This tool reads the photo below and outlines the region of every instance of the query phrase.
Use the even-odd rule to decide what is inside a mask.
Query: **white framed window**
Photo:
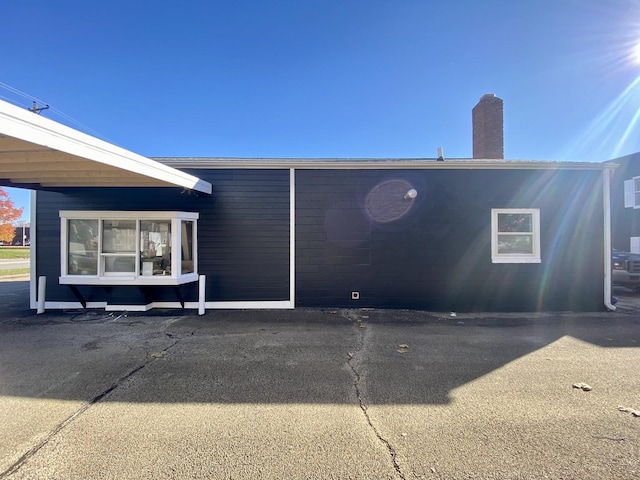
[[[640,208],[640,177],[634,177],[631,179],[624,181],[624,204],[625,208],[632,208],[636,209]]]
[[[98,211],[60,211],[61,227],[61,284],[96,285],[176,285],[197,281],[197,221],[200,214],[191,212]]]
[[[540,214],[539,209],[491,209],[492,249],[492,263],[541,263],[540,242]]]

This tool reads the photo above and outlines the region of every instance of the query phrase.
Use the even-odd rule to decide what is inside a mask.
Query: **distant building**
[[[612,247],[620,251],[640,253],[640,152],[610,160],[608,163],[619,165],[613,176],[611,188]]]
[[[16,225],[14,237],[11,243],[13,245],[30,245],[30,223],[21,224],[17,226]]]

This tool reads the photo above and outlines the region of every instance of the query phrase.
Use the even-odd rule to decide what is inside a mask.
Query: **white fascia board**
[[[293,168],[302,170],[307,169],[440,169],[448,170],[461,169],[485,169],[570,170],[594,170],[598,171],[617,168],[616,164],[590,162],[571,162],[491,159],[447,159],[443,161],[427,158],[389,158],[383,159],[365,158],[361,159],[345,158],[229,158],[207,157],[200,158],[188,157],[183,158],[153,157],[158,161],[175,168],[216,169],[284,169]]]
[[[148,177],[181,187],[211,194],[211,184],[196,177],[163,164],[78,131],[31,112],[15,106],[0,100],[0,134],[15,138],[54,150],[59,151]]]

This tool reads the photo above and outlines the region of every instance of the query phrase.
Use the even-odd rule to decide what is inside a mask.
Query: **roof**
[[[155,186],[159,187],[176,186],[211,194],[211,184],[191,175],[146,157],[134,153],[0,100],[0,185],[29,188],[33,189],[63,187],[110,187],[117,186],[148,187]]]
[[[446,159],[440,162],[435,158],[363,158],[359,159],[347,158],[232,158],[210,157],[158,157],[154,159],[164,164],[177,168],[203,169],[208,168],[280,169],[285,168],[310,169],[535,169],[558,170],[604,170],[617,168],[617,164],[607,163],[585,162],[564,162],[520,160],[486,159]]]

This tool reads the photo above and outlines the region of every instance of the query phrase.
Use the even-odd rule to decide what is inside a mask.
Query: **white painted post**
[[[205,275],[200,275],[199,278],[199,301],[198,314],[200,315],[204,315],[205,313],[205,293],[206,279]]]
[[[40,276],[38,279],[37,303],[37,314],[45,313],[45,304],[46,282],[46,276]]]

